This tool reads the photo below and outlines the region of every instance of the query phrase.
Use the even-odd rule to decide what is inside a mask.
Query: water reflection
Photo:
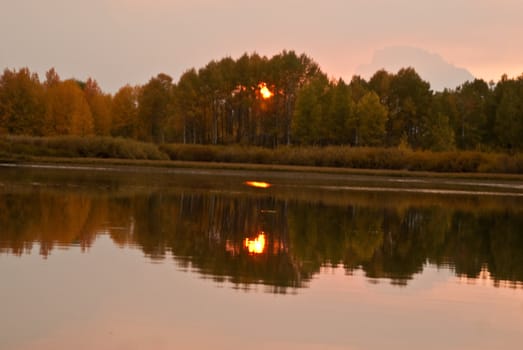
[[[266,242],[265,233],[261,232],[257,237],[253,239],[246,238],[245,241],[244,245],[247,249],[250,254],[262,254],[265,252],[266,246]]]
[[[264,189],[272,187],[271,186],[271,184],[266,182],[258,181],[247,181],[244,183],[248,186],[256,188],[260,188]]]
[[[108,234],[116,245],[139,247],[148,258],[157,261],[172,255],[180,267],[198,271],[201,275],[219,282],[227,281],[240,288],[246,288],[258,284],[270,286],[272,292],[287,292],[289,288],[303,288],[325,266],[342,266],[348,275],[361,269],[371,281],[386,279],[397,285],[405,285],[429,264],[453,270],[457,276],[470,279],[489,277],[499,286],[519,287],[523,281],[523,209],[518,199],[467,198],[415,197],[400,194],[350,193],[341,197],[315,193],[218,191],[130,185],[114,180],[110,182],[53,186],[49,183],[5,183],[0,189],[0,252],[18,255],[31,252],[36,242],[42,256],[48,257],[56,247],[73,245],[88,249],[99,234]]]

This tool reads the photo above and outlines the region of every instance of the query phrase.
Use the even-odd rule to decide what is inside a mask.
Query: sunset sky
[[[375,51],[384,47],[398,45],[415,46],[440,55],[447,61],[459,67],[467,68],[475,77],[497,80],[505,72],[511,77],[523,74],[523,20],[523,0],[329,0],[317,1],[279,0],[251,1],[229,0],[93,0],[89,1],[67,0],[18,0],[3,2],[0,8],[0,69],[28,67],[42,76],[47,69],[54,66],[63,78],[74,77],[80,79],[94,77],[105,91],[114,92],[124,84],[142,84],[161,71],[170,75],[176,80],[187,68],[204,66],[208,61],[228,56],[235,58],[246,52],[257,52],[270,57],[284,49],[303,52],[315,59],[328,75],[349,80],[358,66],[370,62]]]

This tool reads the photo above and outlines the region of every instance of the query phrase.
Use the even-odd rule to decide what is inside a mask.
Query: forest
[[[281,146],[327,146],[340,145],[352,147],[408,148],[412,150],[501,152],[513,154],[523,149],[523,75],[516,78],[501,77],[497,83],[478,79],[466,82],[455,89],[436,92],[411,68],[407,67],[395,73],[379,70],[368,80],[354,75],[350,82],[328,77],[311,57],[291,51],[284,51],[269,58],[255,54],[245,54],[237,59],[228,57],[210,62],[203,68],[186,70],[177,81],[165,73],[160,73],[141,86],[123,86],[114,94],[105,93],[92,77],[83,82],[75,79],[63,80],[52,67],[42,79],[27,68],[5,69],[0,77],[0,136],[19,135],[34,137],[52,137],[65,135],[117,137],[157,144],[241,145],[274,148]]]

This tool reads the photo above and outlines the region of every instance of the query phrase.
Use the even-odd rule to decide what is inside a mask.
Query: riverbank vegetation
[[[157,145],[152,144],[129,139],[97,136],[84,136],[86,137],[72,136],[42,137],[14,136],[0,137],[0,157],[8,158],[41,157],[95,158],[141,159],[156,160],[167,160],[168,156],[163,152],[158,149]]]
[[[43,81],[28,69],[5,69],[0,78],[0,152],[4,158],[15,155],[83,157],[110,157],[132,159],[172,159],[371,168],[452,171],[522,172],[520,152],[523,148],[523,76],[511,79],[504,75],[497,83],[478,79],[464,83],[455,89],[436,92],[411,68],[404,68],[395,73],[379,70],[368,81],[356,75],[349,82],[329,78],[310,57],[290,51],[284,51],[270,58],[254,54],[212,61],[203,68],[187,70],[176,83],[168,74],[160,73],[142,86],[124,86],[114,94],[105,94],[93,78],[82,81],[71,79],[63,80],[53,68],[48,71]]]
[[[474,151],[446,151],[436,152],[428,150],[413,150],[408,148],[361,147],[339,146],[280,146],[276,148],[268,148],[256,146],[226,145],[155,144],[120,138],[91,136],[81,137],[73,136],[45,137],[5,136],[0,138],[0,159],[36,160],[40,157],[93,158],[106,158],[144,160],[162,160],[283,165],[293,165],[317,167],[338,167],[360,169],[375,169],[441,172],[492,173],[523,173],[523,154],[489,153]]]

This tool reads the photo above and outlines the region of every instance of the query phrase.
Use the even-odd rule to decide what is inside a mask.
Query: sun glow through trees
[[[263,82],[258,84],[259,90],[260,88],[260,93],[263,99],[268,99],[270,98],[275,94],[269,90],[266,83]]]

